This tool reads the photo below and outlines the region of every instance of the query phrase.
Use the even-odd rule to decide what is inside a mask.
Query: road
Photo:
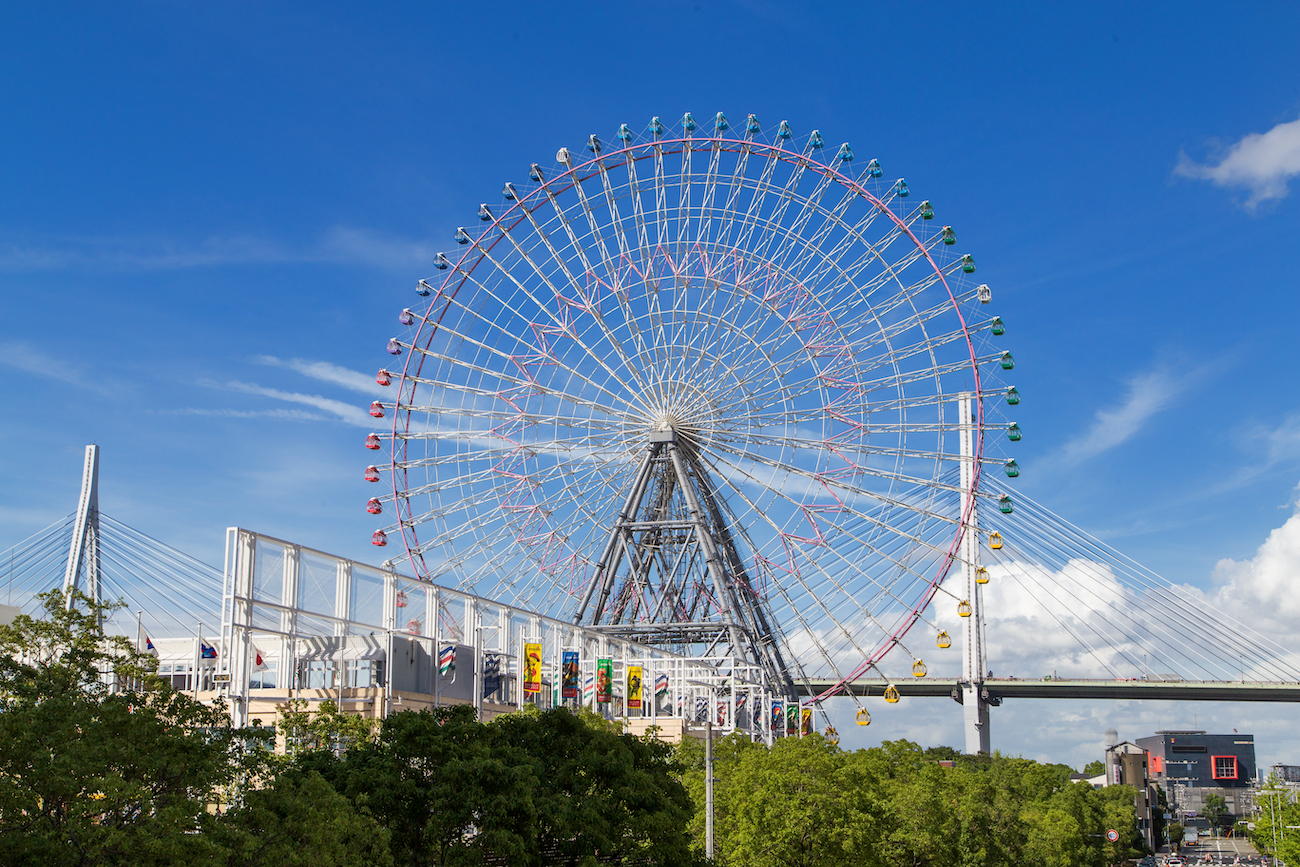
[[[1196,846],[1183,846],[1182,855],[1188,867],[1196,867],[1207,864],[1218,865],[1245,864],[1261,864],[1261,858],[1249,841],[1244,838],[1201,837]],[[1163,865],[1169,854],[1162,854],[1159,861]]]

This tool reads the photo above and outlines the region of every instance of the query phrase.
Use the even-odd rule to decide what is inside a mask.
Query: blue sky
[[[1294,268],[1300,209],[1286,183],[1300,171],[1300,9],[1276,2],[1231,15],[1210,4],[999,5],[823,4],[667,0],[656,5],[402,4],[161,4],[8,5],[0,33],[0,549],[72,511],[84,444],[103,446],[101,507],[115,517],[211,562],[219,562],[224,527],[236,524],[370,561],[364,438],[371,377],[415,281],[480,203],[560,147],[661,115],[726,113],[822,131],[908,179],[977,257],[1017,360],[1020,489],[1168,578],[1212,590],[1259,549],[1292,515],[1300,467],[1300,355],[1294,349],[1300,300]],[[1300,575],[1300,563],[1283,554],[1271,568],[1281,580]],[[994,719],[1033,730],[1028,704],[1018,718],[1004,706]],[[1075,739],[1108,725],[1088,717]]]

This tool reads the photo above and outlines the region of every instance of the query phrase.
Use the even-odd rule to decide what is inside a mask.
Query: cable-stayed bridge
[[[943,642],[949,630],[963,637],[947,661],[937,647],[922,671],[906,657],[895,676],[798,680],[796,691],[806,705],[836,697],[861,704],[904,697],[948,697],[964,704],[975,749],[988,742],[988,708],[1016,698],[1300,702],[1300,660],[1292,649],[1217,607],[1193,589],[1173,584],[1021,496],[1013,514],[995,513],[983,541],[994,540],[987,562],[943,582],[919,621]],[[562,679],[563,647],[591,642],[581,663],[596,677],[595,660],[621,643],[593,630],[542,624],[546,616],[509,607],[496,617],[499,636],[477,647],[471,633],[484,629],[483,613],[492,603],[379,569],[233,529],[232,545],[247,547],[243,568],[230,550],[224,571],[176,550],[98,510],[98,448],[88,447],[79,510],[0,554],[7,573],[4,598],[16,609],[35,614],[35,594],[55,588],[77,588],[98,599],[126,601],[129,610],[117,612],[109,630],[176,644],[184,657],[202,642],[219,648],[218,662],[209,664],[218,683],[239,674],[257,687],[261,677],[245,665],[235,643],[260,643],[282,660],[279,687],[288,696],[296,678],[307,678],[329,649],[301,650],[292,638],[332,639],[336,653],[357,657],[346,636],[358,631],[429,638],[432,651],[450,642],[464,653],[505,658],[507,679],[519,686],[527,675],[507,639],[510,617],[522,618],[517,634],[548,635],[545,655],[557,659],[547,683]],[[727,681],[710,658],[716,680],[709,698],[658,704],[660,722],[679,711],[687,718],[716,703],[717,686]],[[746,669],[756,688],[752,706],[766,706],[781,690],[757,687],[763,676]],[[667,655],[639,645],[645,669],[670,667]],[[999,653],[999,638],[1025,642],[1028,630],[1031,654]],[[753,709],[743,721],[728,700],[728,719],[763,734]],[[257,544],[276,553],[269,565],[251,554]],[[494,707],[509,707],[509,685],[500,687]],[[236,588],[238,568],[247,569],[248,587]],[[991,656],[1000,660],[998,677],[986,667]],[[374,658],[396,651],[371,644]],[[973,599],[970,618],[961,616],[961,604]],[[200,692],[197,674],[184,682]],[[799,665],[797,647],[784,651]],[[963,677],[968,666],[983,676]],[[888,660],[873,668],[888,672]]]

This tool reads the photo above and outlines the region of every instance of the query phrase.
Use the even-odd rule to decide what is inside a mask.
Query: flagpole
[[[200,621],[197,626],[197,633],[195,647],[195,655],[192,682],[192,690],[194,699],[197,701],[199,688],[199,680],[201,664],[202,644],[202,624]]]

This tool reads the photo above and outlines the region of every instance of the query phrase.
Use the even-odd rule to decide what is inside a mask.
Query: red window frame
[[[1212,765],[1212,778],[1217,780],[1222,779],[1234,780],[1238,779],[1238,757],[1234,755],[1216,755],[1211,757]],[[1219,759],[1231,760],[1232,769],[1231,774],[1219,774]]]

